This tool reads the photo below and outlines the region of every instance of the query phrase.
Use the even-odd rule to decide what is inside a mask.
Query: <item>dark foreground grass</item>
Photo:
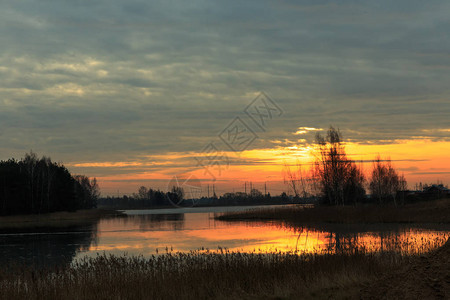
[[[388,205],[384,206],[374,205],[346,206],[317,206],[309,208],[305,208],[301,206],[296,206],[269,208],[239,212],[230,212],[216,217],[216,219],[227,221],[251,221],[266,220],[281,221],[293,225],[301,225],[307,223],[361,223],[450,223],[450,199],[441,199],[433,201],[423,202],[399,206]]]
[[[450,240],[444,246],[427,254],[405,255],[398,252],[386,252],[370,253],[360,249],[332,254],[252,253],[239,253],[221,250],[217,253],[204,252],[178,253],[169,253],[151,258],[101,255],[94,258],[85,258],[70,266],[57,269],[41,269],[30,267],[3,267],[0,272],[0,299],[348,299],[383,298],[387,288],[395,292],[395,300],[408,291],[399,288],[400,284],[410,287],[423,287],[414,293],[424,292],[428,299],[433,299],[437,295],[449,296]],[[429,270],[431,286],[423,279],[424,270]],[[416,298],[414,294],[409,293],[409,297]]]
[[[204,253],[195,252],[188,254],[168,254],[148,259],[136,257],[99,256],[91,259],[87,258],[70,267],[57,270],[38,270],[29,267],[7,271],[3,270],[0,276],[0,299],[200,299],[213,298],[224,299],[247,298],[321,298],[329,296],[342,297],[357,295],[362,287],[384,272],[392,270],[408,258],[393,254],[368,254],[362,253],[327,255],[263,254],[225,253]]]
[[[372,283],[361,291],[360,298],[363,299],[450,299],[450,240],[440,248],[425,254],[415,257],[405,264],[401,264],[401,266],[393,272],[387,272],[379,279]]]

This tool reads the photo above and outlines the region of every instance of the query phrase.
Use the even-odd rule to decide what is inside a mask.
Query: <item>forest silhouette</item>
[[[100,194],[98,185],[96,180],[83,175],[72,175],[69,171],[63,164],[54,162],[48,157],[43,156],[39,159],[35,153],[29,152],[22,160],[11,159],[4,161],[0,161],[0,215],[29,214],[36,214],[60,211],[75,211],[79,209],[88,209],[96,207],[98,198]]]

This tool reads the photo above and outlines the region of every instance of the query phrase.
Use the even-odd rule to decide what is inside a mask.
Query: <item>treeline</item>
[[[136,209],[162,207],[184,206],[188,207],[195,206],[217,206],[240,205],[253,205],[276,204],[290,204],[295,202],[300,203],[304,203],[306,199],[294,199],[285,193],[273,197],[269,192],[265,195],[260,191],[256,189],[252,189],[249,193],[238,192],[232,193],[226,193],[219,197],[215,195],[211,197],[202,197],[194,199],[185,199],[185,190],[179,187],[172,187],[171,192],[165,192],[141,186],[137,192],[129,196],[125,195],[121,197],[113,197],[109,196],[104,198],[99,198],[98,205],[112,207],[118,209]]]
[[[251,189],[249,193],[240,192],[226,193],[221,196],[217,198],[213,198],[212,202],[218,205],[255,205],[278,204],[306,203],[311,199],[301,198],[303,199],[290,197],[284,192],[279,195],[271,195],[270,193],[264,194],[258,189]]]
[[[78,209],[87,209],[96,207],[98,198],[100,194],[98,185],[95,178],[92,180],[86,176],[80,175],[72,175],[65,166],[60,163],[52,162],[49,157],[38,158],[35,153],[31,152],[26,154],[24,158],[20,160],[10,159],[6,161],[0,161],[0,215],[27,214],[35,214],[59,211],[74,211]]]
[[[99,199],[98,204],[104,206],[110,206],[110,207],[126,209],[130,208],[145,208],[163,206],[170,206],[182,202],[184,197],[184,191],[180,188],[175,188],[169,192],[165,192],[142,186],[139,189],[138,193],[134,193],[130,196],[125,195],[121,197],[107,197]]]

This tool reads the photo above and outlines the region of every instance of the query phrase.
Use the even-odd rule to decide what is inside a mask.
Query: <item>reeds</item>
[[[30,267],[13,268],[0,270],[0,299],[194,299],[217,298],[221,299],[262,297],[303,298],[327,297],[331,295],[351,296],[357,295],[360,288],[374,280],[383,273],[389,272],[411,259],[411,256],[392,251],[378,252],[368,252],[363,249],[355,248],[350,251],[330,254],[268,253],[239,253],[220,248],[216,251],[193,251],[189,253],[173,253],[169,251],[165,254],[146,258],[142,256],[135,257],[99,255],[93,258],[86,257],[75,262],[69,267],[41,269]]]

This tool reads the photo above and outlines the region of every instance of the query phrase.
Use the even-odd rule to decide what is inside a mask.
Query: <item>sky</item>
[[[103,195],[132,193],[141,185],[165,190],[172,178],[197,178],[203,186],[214,184],[219,193],[244,190],[245,181],[262,190],[264,184],[275,194],[287,188],[282,184],[284,164],[309,163],[315,134],[326,131],[330,125],[340,129],[346,142],[348,155],[356,160],[369,161],[379,154],[384,158],[391,158],[395,167],[406,176],[410,187],[419,182],[450,182],[450,84],[450,3],[444,0],[434,1],[401,0],[397,1],[152,1],[43,1],[0,1],[0,159],[21,158],[30,150],[64,163],[71,172],[98,178]],[[366,172],[370,173],[371,163],[360,163]],[[236,132],[247,132],[247,137],[236,139]]]

